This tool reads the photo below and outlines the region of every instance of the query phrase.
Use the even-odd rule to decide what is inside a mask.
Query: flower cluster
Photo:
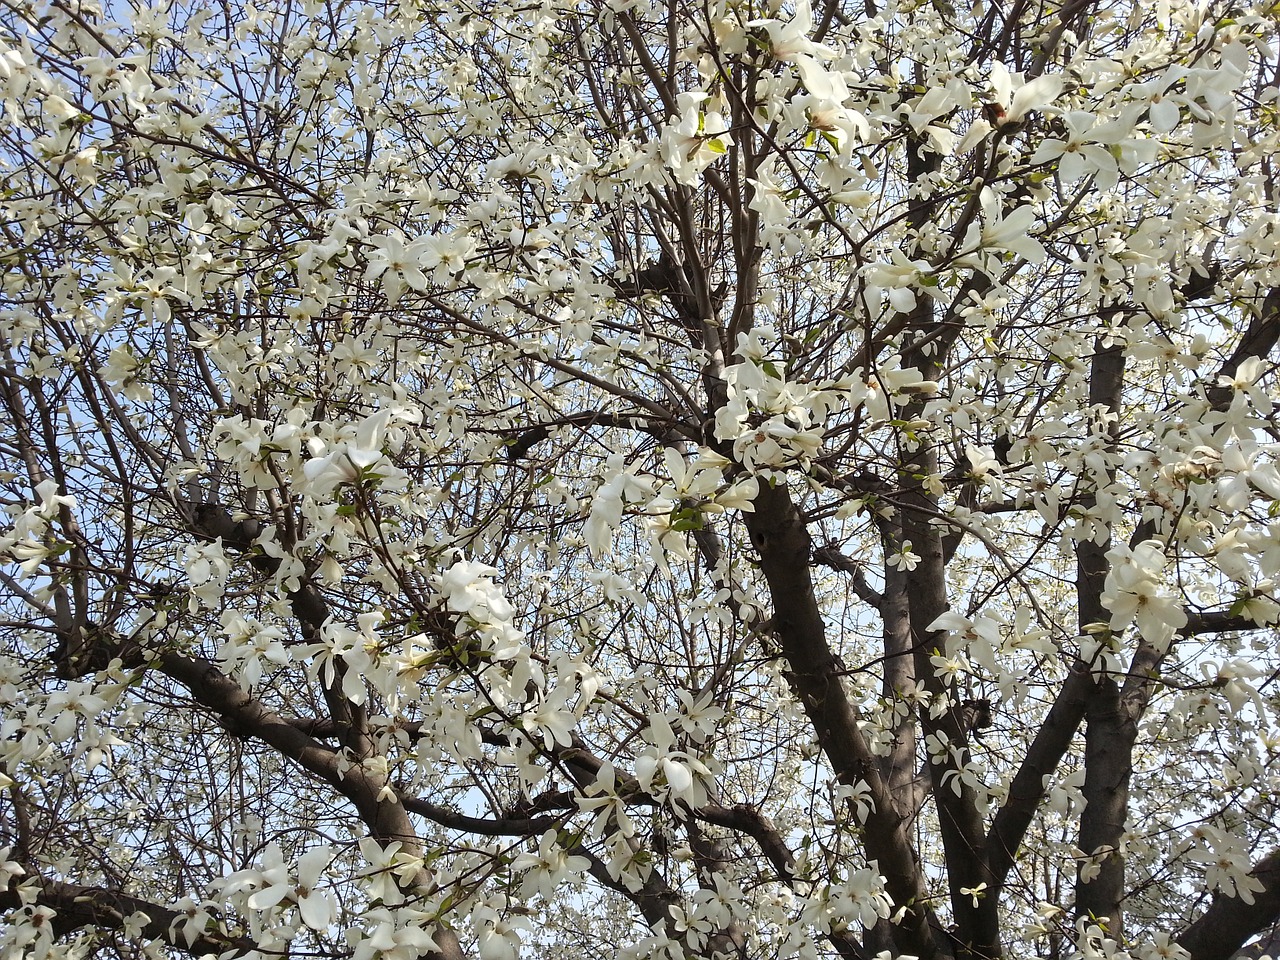
[[[1169,561],[1164,551],[1164,544],[1156,540],[1147,540],[1131,549],[1127,546],[1117,546],[1106,554],[1110,564],[1102,599],[1103,604],[1112,615],[1108,625],[1112,631],[1122,630],[1135,623],[1144,641],[1162,649],[1168,646],[1177,631],[1187,625],[1188,619],[1181,601],[1165,589],[1163,573]]]

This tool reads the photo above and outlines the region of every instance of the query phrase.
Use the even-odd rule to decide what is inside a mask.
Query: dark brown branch
[[[1249,322],[1235,350],[1224,362],[1219,371],[1219,377],[1234,377],[1242,363],[1251,357],[1268,358],[1280,339],[1280,286],[1269,291],[1258,309],[1251,314]],[[1228,386],[1220,386],[1215,382],[1208,386],[1206,393],[1214,409],[1224,410],[1231,405],[1234,390]]]
[[[817,603],[809,568],[812,546],[806,527],[784,484],[771,487],[763,485],[753,513],[745,515],[750,538],[758,553],[774,606],[775,633],[789,665],[788,680],[812,723],[817,739],[840,781],[852,787],[864,780],[871,790],[874,808],[868,815],[865,834],[869,856],[878,861],[893,901],[906,909],[896,934],[904,951],[928,960],[949,955],[944,934],[936,937],[931,925],[922,873],[874,754],[859,727],[859,717],[842,684],[840,665],[826,638],[823,617]]]
[[[1062,761],[1080,725],[1093,681],[1087,664],[1077,663],[1069,675],[1042,724],[1011,784],[1007,799],[997,813],[988,832],[985,845],[988,867],[998,883],[1003,883],[1014,863],[1017,851],[1048,789],[1047,781]]]
[[[259,946],[248,937],[236,937],[206,930],[196,935],[190,944],[183,930],[184,913],[117,890],[73,884],[40,878],[23,877],[23,886],[35,884],[39,890],[34,903],[55,910],[56,915],[50,922],[55,936],[64,936],[82,928],[117,932],[124,928],[126,919],[137,913],[145,914],[148,920],[140,929],[139,939],[163,942],[194,957],[206,955],[239,956],[258,950]],[[8,890],[0,891],[0,910],[19,910],[23,905],[16,878]]]
[[[1120,846],[1128,813],[1133,744],[1137,733],[1136,719],[1124,711],[1119,684],[1114,676],[1095,677],[1087,690],[1085,708],[1085,777],[1082,789],[1086,802],[1080,821],[1078,846],[1088,854],[1098,855],[1100,862],[1089,865],[1096,875],[1080,870],[1076,886],[1076,912],[1079,917],[1108,918],[1107,933],[1119,938],[1123,929],[1123,906],[1125,895],[1125,862]],[[1110,614],[1102,602],[1110,562],[1107,556],[1111,541],[1110,531],[1102,544],[1087,539],[1078,544],[1076,580],[1078,620],[1082,634],[1086,634],[1094,623],[1110,621]],[[1088,397],[1091,408],[1118,413],[1123,395],[1126,358],[1122,346],[1097,338],[1090,372]],[[1110,447],[1118,443],[1118,426],[1114,420],[1107,428]],[[1122,322],[1127,319],[1117,305],[1105,308],[1109,316]]]
[[[1216,894],[1208,909],[1178,937],[1177,941],[1191,956],[1192,960],[1227,960],[1251,937],[1267,928],[1280,919],[1280,850],[1275,850],[1255,866],[1250,875],[1263,884],[1265,890],[1253,893],[1253,903],[1247,903],[1239,897],[1230,897],[1220,893]]]
[[[179,500],[177,505],[193,534],[210,542],[221,539],[224,546],[242,554],[249,554],[251,565],[270,576],[280,568],[281,560],[255,550],[255,544],[263,529],[261,521],[253,517],[236,518],[224,505],[210,502],[192,504]],[[337,663],[332,681],[324,686],[323,694],[333,720],[338,724],[343,745],[359,760],[373,755],[364,707],[348,699],[341,690],[346,664]],[[330,617],[329,605],[320,590],[308,579],[304,579],[298,588],[286,594],[291,611],[297,619],[306,640],[311,643],[319,642],[322,627]]]
[[[556,829],[563,824],[563,817],[515,818],[483,818],[464,815],[441,805],[419,798],[405,798],[401,801],[406,809],[449,829],[485,836],[539,836],[547,831]]]
[[[1184,636],[1194,636],[1212,633],[1269,629],[1272,624],[1260,624],[1248,617],[1233,614],[1229,611],[1216,610],[1199,612],[1187,611],[1188,623],[1178,632]]]
[[[850,584],[859,598],[876,610],[880,611],[884,596],[869,585],[863,572],[862,565],[840,551],[838,547],[830,544],[813,550],[813,560],[830,568],[850,575]]]
[[[410,854],[421,847],[404,806],[394,792],[385,791],[385,779],[369,772],[360,764],[340,763],[340,754],[324,746],[252,697],[210,662],[166,652],[159,660],[159,669],[187,688],[196,700],[219,715],[225,727],[235,735],[255,738],[275,748],[282,754],[327,783],[353,804],[373,837],[382,845],[399,841]],[[440,949],[429,955],[436,960],[462,960],[461,949],[455,933],[438,925],[430,931]],[[416,880],[407,877],[409,886]]]
[[[533,447],[549,438],[553,429],[566,426],[571,426],[583,429],[594,427],[637,430],[665,442],[681,434],[676,428],[653,417],[609,413],[601,411],[584,411],[523,428],[517,428],[506,432],[511,437],[506,448],[506,456],[513,461],[527,457]],[[687,438],[696,440],[696,434],[688,433]]]
[[[1047,791],[1046,780],[1058,767],[1083,719],[1086,701],[1094,681],[1086,664],[1078,662],[1073,668],[1030,747],[1010,787],[1008,798],[995,816],[987,836],[986,855],[990,869],[1001,883],[1007,877],[1025,833]],[[1228,611],[1188,612],[1188,624],[1179,632],[1185,636],[1225,631],[1263,629],[1251,619],[1233,615]],[[1145,710],[1149,692],[1144,696],[1140,689],[1154,685],[1159,662],[1148,656],[1136,656],[1122,694],[1122,700],[1132,709]]]
[[[752,806],[740,804],[732,807],[709,805],[702,807],[694,812],[697,817],[709,823],[725,827],[751,836],[775,868],[782,879],[789,881],[794,878],[795,858],[770,820]]]

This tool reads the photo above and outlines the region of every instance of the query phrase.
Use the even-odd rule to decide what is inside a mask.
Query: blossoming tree
[[[712,958],[1227,957],[1280,919],[1280,688],[1276,349],[1280,336],[1276,7],[1259,1],[724,0],[120,2],[7,0],[0,7],[0,502],[0,908],[3,957]]]

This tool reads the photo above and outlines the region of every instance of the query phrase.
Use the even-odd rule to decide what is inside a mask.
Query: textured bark
[[[994,960],[1000,956],[998,897],[990,893],[977,897],[963,890],[995,890],[996,877],[990,873],[985,855],[985,829],[973,787],[959,778],[970,759],[967,727],[961,716],[960,697],[955,685],[938,677],[929,658],[947,645],[947,631],[927,631],[926,627],[949,609],[941,528],[929,521],[938,511],[937,500],[916,484],[904,496],[903,534],[921,560],[907,575],[915,674],[936,703],[946,703],[948,708],[935,717],[933,710],[922,711],[921,724],[926,735],[944,740],[954,753],[927,763],[947,867],[948,885],[955,927],[954,937],[956,957],[977,960]],[[936,456],[929,444],[920,445],[906,469],[906,477],[923,476],[936,472]]]
[[[1106,930],[1119,939],[1122,931],[1122,905],[1125,894],[1125,863],[1119,848],[1127,816],[1133,745],[1138,724],[1122,710],[1119,683],[1112,677],[1096,678],[1086,702],[1084,809],[1080,820],[1079,847],[1087,853],[1105,857],[1091,880],[1082,868],[1076,887],[1077,916],[1108,919]],[[1077,601],[1079,622],[1082,633],[1092,624],[1108,622],[1111,618],[1101,599],[1109,567],[1105,554],[1112,544],[1109,536],[1100,544],[1086,539],[1077,548]],[[1090,407],[1114,414],[1120,409],[1125,359],[1121,345],[1097,343],[1089,387]],[[1098,482],[1110,481],[1110,474]]]
[[[753,513],[746,514],[748,531],[758,552],[773,602],[776,634],[789,666],[788,679],[815,729],[820,746],[841,782],[852,785],[864,780],[870,789],[875,808],[868,816],[865,834],[868,856],[877,860],[894,903],[906,910],[895,935],[900,950],[927,960],[950,955],[943,932],[931,929],[921,871],[880,770],[880,765],[858,727],[858,716],[844,689],[839,664],[826,639],[824,623],[815,596],[809,565],[812,543],[803,522],[784,484],[773,487],[763,485]]]
[[[1260,307],[1251,316],[1250,321],[1233,352],[1224,362],[1218,376],[1233,377],[1242,363],[1252,357],[1268,358],[1280,339],[1280,288],[1272,288],[1267,293]],[[1222,387],[1214,384],[1209,387],[1209,396],[1215,407],[1224,408],[1230,405],[1232,391],[1230,387]]]
[[[160,657],[159,666],[162,671],[185,686],[197,701],[215,712],[229,731],[235,735],[255,738],[275,748],[283,755],[324,780],[353,804],[373,837],[383,846],[400,841],[404,853],[413,856],[421,853],[421,845],[405,807],[392,791],[385,792],[386,779],[371,774],[361,766],[343,762],[337,752],[326,747],[253,698],[209,661],[168,653]],[[462,954],[456,935],[445,927],[437,926],[430,931],[440,949],[431,955],[436,960],[460,960]],[[412,886],[418,881],[411,877],[406,886]]]
[[[885,584],[881,606],[885,662],[881,696],[891,702],[916,681],[906,572],[895,567],[885,566]],[[893,730],[893,742],[889,755],[881,761],[888,787],[896,802],[899,816],[908,824],[915,818],[924,795],[923,778],[918,776],[915,768],[917,755],[917,720],[913,713],[902,717]],[[892,549],[890,536],[886,536],[886,556]]]
[[[931,441],[921,436],[901,452],[898,481],[903,491],[900,506],[901,535],[920,560],[905,576],[915,678],[931,695],[931,710],[921,711],[920,722],[924,734],[948,744],[948,755],[927,762],[946,864],[948,890],[955,929],[951,934],[955,955],[962,960],[996,960],[1001,957],[999,903],[985,855],[985,829],[974,789],[960,777],[971,758],[960,696],[954,683],[938,677],[930,658],[947,644],[947,632],[926,629],[951,607],[947,589],[947,564],[959,541],[945,549],[942,526],[935,522],[942,512],[936,490],[926,487],[925,478],[938,474],[938,452]],[[903,350],[903,368],[915,368],[923,380],[937,380],[962,326],[949,315],[939,324],[932,297],[919,297],[915,307],[905,314],[907,347]],[[939,156],[923,140],[913,143],[908,155],[909,177],[915,182],[938,170]],[[911,211],[910,222],[919,230],[934,213],[934,201],[926,201]],[[976,193],[961,215],[957,235],[977,212]],[[917,397],[902,413],[907,420],[922,413],[924,399]],[[946,705],[936,716],[934,705]]]
[[[251,564],[266,574],[274,574],[279,568],[281,560],[254,551],[254,545],[263,530],[262,522],[253,517],[235,518],[224,505],[213,503],[190,504],[179,501],[179,507],[185,516],[192,533],[209,542],[221,540],[224,546],[242,554],[251,554]],[[332,719],[338,726],[343,745],[358,761],[373,756],[373,747],[364,707],[349,700],[341,690],[346,668],[345,664],[337,662],[332,681],[324,686],[323,694]],[[291,612],[297,620],[302,634],[308,643],[318,643],[322,628],[330,616],[329,606],[320,590],[307,579],[296,589],[287,594]]]

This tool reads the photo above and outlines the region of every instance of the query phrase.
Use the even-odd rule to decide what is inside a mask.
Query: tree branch
[[[55,935],[63,936],[82,928],[116,931],[125,928],[127,918],[140,912],[148,918],[139,931],[140,938],[163,942],[194,957],[208,955],[239,956],[258,950],[259,946],[248,937],[236,937],[206,930],[196,935],[189,944],[182,925],[189,917],[184,913],[117,890],[66,883],[38,877],[25,877],[20,879],[23,887],[37,886],[38,892],[34,903],[57,912],[51,923]],[[16,877],[8,890],[0,891],[0,910],[20,909],[24,904]]]
[[[772,487],[762,484],[754,512],[744,515],[749,535],[759,554],[774,606],[775,632],[789,665],[788,680],[810,719],[819,742],[838,779],[851,787],[863,780],[869,786],[874,804],[866,823],[865,840],[869,856],[878,861],[892,899],[905,911],[897,932],[903,950],[928,960],[949,955],[944,934],[931,930],[924,880],[892,797],[880,773],[879,759],[873,754],[858,725],[859,717],[842,684],[838,662],[827,642],[823,618],[816,599],[809,566],[812,541],[784,483]]]
[[[1250,875],[1262,883],[1265,890],[1253,893],[1253,903],[1247,903],[1239,897],[1231,897],[1221,893],[1216,894],[1208,909],[1178,937],[1177,941],[1191,956],[1192,960],[1227,960],[1250,938],[1280,919],[1280,850],[1275,850],[1256,865]]]

